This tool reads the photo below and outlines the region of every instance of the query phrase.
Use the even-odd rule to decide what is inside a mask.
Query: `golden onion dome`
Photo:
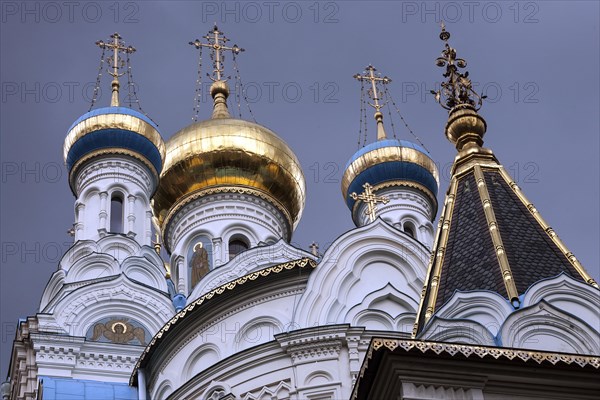
[[[284,214],[292,229],[297,225],[303,211],[305,199],[305,180],[299,161],[291,149],[277,134],[265,127],[248,121],[232,118],[227,111],[226,99],[229,92],[226,82],[216,81],[210,89],[215,102],[212,119],[195,123],[184,128],[178,132],[166,142],[166,155],[159,186],[153,200],[154,215],[164,232],[171,218],[184,205],[196,198],[206,194],[222,192],[233,192],[250,193],[270,202]]]

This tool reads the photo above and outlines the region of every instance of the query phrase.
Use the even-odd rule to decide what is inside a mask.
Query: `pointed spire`
[[[125,61],[120,57],[120,53],[131,54],[137,50],[131,46],[125,46],[121,36],[117,32],[110,36],[111,40],[108,44],[101,40],[96,42],[96,45],[104,50],[108,49],[113,51],[113,54],[108,59],[110,66],[108,72],[113,78],[111,85],[112,89],[111,102],[111,106],[118,107],[119,105],[119,87],[120,89],[119,77],[126,73],[119,73],[119,70],[125,66]]]
[[[210,93],[214,101],[212,119],[223,118],[231,118],[227,106],[227,99],[230,93],[229,85],[222,75],[224,70],[223,65],[224,57],[222,51],[230,51],[234,54],[238,54],[246,50],[234,44],[232,47],[227,47],[226,44],[229,40],[216,26],[203,37],[208,43],[204,43],[197,39],[189,44],[199,49],[205,47],[210,49],[213,62],[213,72],[210,78],[213,82],[210,89]]]
[[[383,123],[383,115],[380,110],[384,105],[384,103],[380,103],[381,99],[381,92],[378,88],[378,83],[387,84],[391,82],[391,79],[386,76],[381,77],[379,73],[376,74],[376,68],[369,64],[363,72],[363,74],[355,74],[354,78],[360,81],[369,81],[371,85],[371,89],[369,90],[369,94],[374,103],[369,103],[376,111],[374,115],[377,125],[377,140],[385,140],[387,137]]]

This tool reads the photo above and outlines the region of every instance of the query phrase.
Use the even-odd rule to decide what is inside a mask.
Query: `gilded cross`
[[[212,81],[221,81],[221,75],[223,71],[222,62],[222,56],[221,51],[225,50],[227,51],[231,51],[235,54],[237,54],[244,51],[244,49],[237,46],[229,47],[224,45],[230,40],[224,36],[223,32],[219,31],[217,26],[215,25],[212,31],[203,37],[209,43],[203,43],[198,39],[188,44],[195,46],[198,49],[202,47],[206,47],[212,49],[213,67],[214,67]]]
[[[382,77],[378,76],[375,72],[378,71],[370,64],[362,74],[355,74],[354,78],[360,81],[370,81],[371,87],[370,94],[374,104],[369,103],[372,107],[376,109],[376,112],[380,112],[380,110],[383,106],[378,102],[382,99],[379,97],[380,93],[377,89],[377,83],[380,82],[384,84],[390,83],[391,79],[386,76]]]
[[[380,103],[381,98],[380,97],[381,92],[377,88],[378,83],[386,84],[391,82],[391,79],[386,76],[381,77],[379,73],[376,74],[376,69],[372,65],[368,65],[363,74],[355,74],[354,78],[362,82],[365,81],[369,81],[371,85],[371,89],[369,90],[369,94],[373,102],[368,104],[377,110],[374,115],[377,125],[377,140],[383,140],[388,136],[386,135],[383,123],[383,115],[380,110],[385,105]]]
[[[387,204],[389,202],[389,198],[385,196],[378,196],[372,192],[373,187],[368,183],[363,184],[364,192],[358,195],[354,192],[350,194],[350,197],[355,200],[361,200],[367,204],[367,208],[364,213],[369,217],[370,222],[374,222],[376,218],[376,211],[377,203]]]
[[[119,54],[122,53],[131,54],[137,50],[131,46],[125,46],[121,36],[117,33],[110,36],[113,42],[106,43],[101,40],[96,42],[96,45],[103,49],[108,49],[113,51],[113,55],[109,59],[109,63],[112,64],[112,69],[107,72],[113,77],[112,86],[112,91],[111,106],[119,106],[119,83],[118,78],[125,74],[123,73],[119,74],[119,69],[125,66],[125,62],[121,58]]]

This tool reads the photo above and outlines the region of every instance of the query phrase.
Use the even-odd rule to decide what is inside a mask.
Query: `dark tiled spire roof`
[[[445,43],[445,49],[436,61],[437,65],[446,69],[444,76],[447,80],[435,94],[437,101],[450,112],[445,129],[446,137],[456,146],[458,153],[451,171],[452,176],[441,216],[413,333],[415,337],[435,313],[458,291],[490,291],[500,294],[516,308],[520,307],[520,297],[534,283],[563,273],[579,281],[598,287],[596,283],[525,196],[496,158],[492,151],[483,147],[483,138],[487,128],[486,122],[477,112],[486,96],[480,96],[474,91],[468,73],[461,71],[467,64],[447,42],[450,36],[442,24],[441,38]]]
[[[483,135],[474,135],[471,131],[470,136],[479,138],[479,143],[464,141],[453,166],[451,183],[439,223],[437,236],[422,297],[414,334],[416,335],[438,310],[458,291],[490,291],[500,294],[518,308],[520,304],[519,298],[533,283],[563,273],[582,282],[598,286],[575,257],[566,247],[523,194],[520,189],[489,149],[481,147]],[[446,130],[453,129],[453,135],[461,136],[461,129],[485,131],[485,121],[470,107],[464,107],[451,113]],[[463,119],[471,119],[469,124]]]

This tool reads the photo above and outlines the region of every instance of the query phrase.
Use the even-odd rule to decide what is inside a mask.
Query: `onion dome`
[[[436,165],[423,147],[405,140],[389,139],[381,139],[358,150],[350,159],[346,165],[342,181],[342,193],[349,209],[353,212],[356,201],[349,195],[354,192],[360,193],[364,184],[369,183],[375,191],[380,188],[392,186],[403,186],[412,187],[424,193],[431,202],[433,209],[437,206],[437,195],[439,184],[439,173]]]
[[[211,119],[195,123],[182,129],[166,142],[166,158],[158,189],[153,201],[154,214],[164,233],[171,217],[184,205],[205,194],[234,192],[247,193],[264,199],[281,211],[289,223],[290,228],[294,229],[300,219],[305,204],[305,180],[299,161],[291,149],[277,134],[265,127],[248,121],[232,118],[229,114],[226,103],[230,91],[225,81],[215,81],[211,88],[211,94],[214,100],[213,114]]]
[[[103,155],[122,154],[133,157],[143,162],[157,178],[162,170],[162,163],[165,153],[165,147],[157,126],[152,120],[145,115],[129,108],[119,106],[119,82],[118,77],[124,74],[118,72],[126,64],[121,60],[120,53],[125,53],[129,54],[135,52],[135,48],[124,45],[119,35],[116,33],[111,36],[112,41],[108,43],[101,41],[95,43],[104,50],[112,51],[113,55],[109,59],[112,64],[109,73],[113,78],[112,83],[112,91],[111,106],[92,110],[78,118],[69,129],[64,143],[63,152],[64,160],[69,172],[69,181],[71,188],[75,193],[74,180],[80,167],[93,158]],[[101,61],[104,62],[104,53]]]
[[[65,162],[70,175],[71,188],[74,188],[72,180],[76,175],[77,170],[84,162],[100,155],[115,154],[122,154],[129,155],[142,161],[158,176],[162,169],[162,163],[165,153],[165,146],[156,124],[143,114],[125,107],[112,106],[93,110],[83,115],[73,123],[69,130],[64,144],[63,153]]]
[[[376,69],[370,64],[362,74],[357,74],[353,76],[363,84],[367,83],[370,87],[369,94],[373,103],[369,103],[375,110],[374,116],[377,126],[377,141],[360,148],[350,159],[346,165],[342,179],[341,188],[346,204],[352,213],[353,219],[357,223],[357,210],[359,204],[363,199],[355,193],[363,192],[363,187],[369,186],[368,193],[374,193],[381,189],[392,187],[410,187],[423,193],[430,202],[432,211],[437,209],[437,193],[439,185],[439,173],[436,165],[423,147],[408,141],[395,139],[388,139],[384,128],[381,99],[387,102],[392,100],[387,90],[378,89],[378,85],[384,85],[392,81],[387,76],[382,77],[375,73]],[[387,202],[387,198],[381,196],[380,200]],[[361,104],[365,103],[365,99],[361,97]],[[431,218],[435,218],[435,213],[431,213]],[[366,92],[363,86],[361,93]],[[375,213],[371,215],[373,221]],[[364,107],[360,112],[365,112]]]

